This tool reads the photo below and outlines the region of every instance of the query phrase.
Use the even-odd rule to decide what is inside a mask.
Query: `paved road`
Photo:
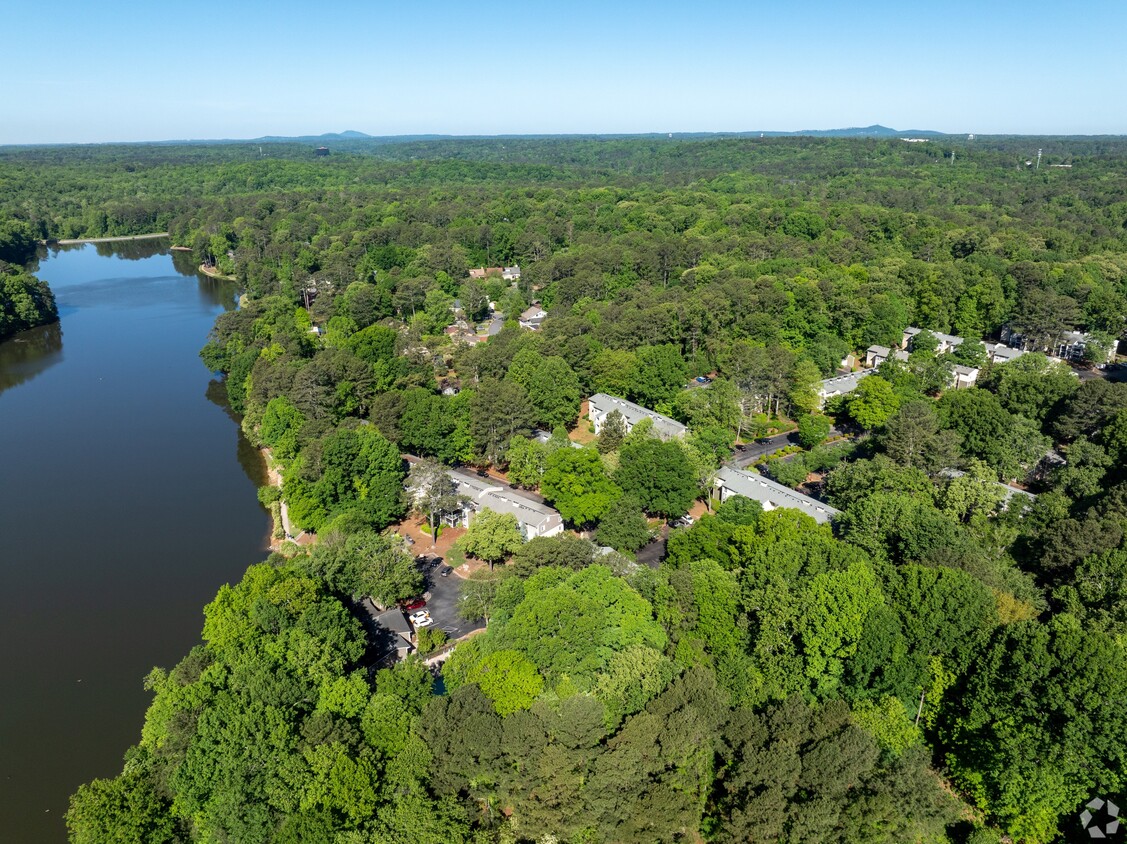
[[[1093,369],[1088,369],[1075,367],[1073,368],[1082,382],[1097,379],[1104,379],[1114,382],[1127,382],[1127,364],[1110,364],[1105,370]]]
[[[743,469],[761,457],[769,455],[781,450],[787,446],[799,444],[797,432],[782,433],[745,446],[744,450],[736,450],[733,456],[726,465],[735,468]],[[830,430],[828,437],[844,436],[843,431],[834,426]]]
[[[444,578],[439,575],[442,565],[432,571],[424,573],[425,578],[424,593],[427,603],[426,609],[434,621],[434,625],[444,630],[451,639],[458,638],[474,630],[484,628],[484,621],[467,622],[459,617],[457,611],[457,603],[464,580],[453,572]]]
[[[797,432],[790,432],[763,439],[747,445],[741,450],[737,450],[727,465],[736,468],[743,468],[761,457],[772,454],[790,445],[796,445],[798,441]]]
[[[638,563],[642,564],[655,569],[658,568],[661,562],[666,557],[666,542],[665,535],[668,529],[663,527],[661,534],[655,539],[640,549],[635,555]]]

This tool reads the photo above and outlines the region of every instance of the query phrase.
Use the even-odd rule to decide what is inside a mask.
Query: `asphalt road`
[[[425,573],[424,597],[428,603],[425,608],[430,614],[436,627],[443,629],[451,639],[459,638],[474,630],[485,628],[484,621],[467,622],[458,616],[457,605],[464,579],[452,572],[445,578],[438,575],[445,563],[431,571]]]
[[[746,445],[743,450],[736,450],[732,458],[727,465],[737,468],[743,468],[761,457],[772,454],[790,445],[794,445],[798,443],[797,431],[777,435]]]

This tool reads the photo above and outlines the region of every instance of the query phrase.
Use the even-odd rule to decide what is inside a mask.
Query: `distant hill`
[[[802,130],[792,133],[779,133],[786,134],[833,137],[889,137],[920,136],[940,136],[945,133],[929,130],[897,130],[877,124],[866,127],[853,127],[840,129],[820,130]]]
[[[320,143],[334,141],[359,140],[371,140],[373,136],[354,130],[347,130],[339,133],[326,133],[315,136],[268,136],[252,139],[248,142],[316,142]]]
[[[583,133],[558,134],[530,133],[523,134],[511,133],[492,135],[417,134],[385,136],[374,136],[356,130],[301,136],[266,136],[250,139],[212,139],[165,141],[156,143],[175,144],[242,143],[299,143],[325,145],[346,142],[359,142],[376,145],[451,140],[532,139],[574,139],[579,138],[602,139],[653,138],[669,137],[679,140],[699,140],[741,137],[787,137],[802,136],[825,137],[940,137],[945,134],[932,130],[898,130],[877,124],[871,126],[830,129],[769,130],[719,132]]]

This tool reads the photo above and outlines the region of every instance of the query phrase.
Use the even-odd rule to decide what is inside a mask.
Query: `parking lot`
[[[424,567],[426,610],[430,613],[436,627],[443,629],[451,639],[459,638],[472,631],[484,628],[485,624],[483,620],[468,622],[458,617],[457,604],[463,580],[454,570],[446,577],[441,577],[439,573],[445,566],[445,562],[436,567]]]

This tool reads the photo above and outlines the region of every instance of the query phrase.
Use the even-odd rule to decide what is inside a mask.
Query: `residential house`
[[[530,330],[539,330],[541,324],[546,317],[548,313],[537,303],[531,306],[519,316],[519,325],[523,328]]]
[[[509,281],[518,281],[521,277],[521,270],[518,264],[517,266],[505,267],[502,270],[502,279]]]
[[[559,512],[522,492],[510,489],[490,479],[455,470],[449,473],[459,495],[464,497],[466,502],[461,511],[450,518],[448,523],[468,527],[476,513],[486,509],[515,516],[525,541],[542,536],[553,536],[563,532],[563,522]]]
[[[475,279],[479,280],[485,278],[486,274],[485,268],[473,268],[469,270],[469,279]]]
[[[381,661],[395,662],[406,658],[414,648],[414,640],[412,631],[402,611],[394,606],[382,612],[369,597],[365,597],[359,604],[364,614],[362,621],[375,651],[381,654]]]
[[[1114,360],[1117,343],[1113,341],[1106,349],[1098,346],[1094,338],[1089,334],[1084,332],[1070,331],[1061,335],[1056,344],[1055,356],[1063,359],[1077,362],[1085,360],[1090,347],[1099,354],[1099,362],[1108,363]]]
[[[980,371],[978,368],[955,364],[952,371],[952,375],[950,386],[959,389],[968,388],[974,386]]]
[[[938,345],[936,350],[936,354],[945,354],[952,351],[964,342],[964,338],[952,335],[931,331],[938,341]],[[902,344],[903,349],[910,350],[915,337],[925,330],[915,327],[908,327],[904,332]]]
[[[988,358],[991,363],[1000,364],[1008,363],[1016,359],[1025,353],[1021,348],[1012,348],[1002,343],[993,344],[986,342],[985,346]]]
[[[1047,345],[1043,346],[1040,350],[1052,357],[1067,361],[1079,362],[1085,360],[1088,348],[1096,342],[1089,333],[1077,331],[1068,331],[1061,334]],[[1003,343],[1012,348],[1028,351],[1033,339],[1017,332],[1007,325],[1001,331],[1001,339]],[[1107,363],[1114,359],[1117,343],[1112,342],[1107,349],[1099,348],[1100,362]]]
[[[877,345],[871,345],[866,352],[865,363],[866,367],[872,369],[878,367],[887,360],[891,358],[901,361],[907,361],[909,356],[907,351],[901,350],[894,350],[889,347]]]
[[[820,405],[824,405],[831,398],[849,393],[855,390],[860,380],[875,373],[875,368],[867,369],[828,379],[822,381],[819,391]]]
[[[666,440],[685,436],[688,432],[688,428],[675,420],[626,400],[603,393],[599,393],[590,397],[588,401],[588,417],[594,425],[596,435],[600,432],[608,415],[616,409],[622,416],[628,432],[643,419],[652,419],[654,433]]]
[[[715,481],[716,497],[722,502],[734,495],[740,495],[759,502],[765,510],[784,508],[796,509],[815,519],[820,524],[827,523],[842,512],[826,504],[775,482],[764,476],[726,466],[722,466],[717,472]]]

